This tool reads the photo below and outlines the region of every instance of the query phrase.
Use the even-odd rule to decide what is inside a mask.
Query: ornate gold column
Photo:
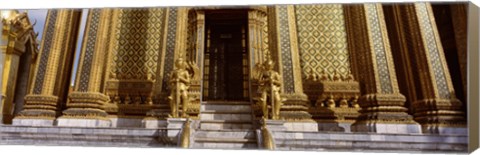
[[[267,7],[263,6],[258,6],[254,7],[250,7],[247,13],[248,19],[247,38],[248,58],[250,78],[250,83],[249,90],[252,101],[257,99],[261,95],[258,93],[256,93],[258,89],[258,76],[256,74],[258,67],[262,64],[264,60],[273,55],[277,55],[272,51],[268,51],[268,45],[266,45],[268,42],[268,33],[264,33],[263,30],[265,29],[270,30],[267,26]],[[260,107],[255,107],[255,112],[259,118],[261,113]],[[280,64],[279,60],[274,60],[277,65],[274,66],[280,68]],[[262,38],[263,35],[267,38]]]
[[[295,15],[295,9],[293,5],[279,5],[277,6],[272,6],[273,11],[268,11],[271,13],[268,17],[274,19],[269,19],[269,31],[275,33],[271,33],[273,39],[270,44],[274,44],[272,50],[272,55],[276,55],[278,58],[278,64],[279,72],[283,79],[282,89],[283,95],[286,99],[280,113],[280,118],[289,121],[292,123],[300,121],[307,122],[312,122],[300,130],[318,131],[318,126],[313,120],[311,115],[307,112],[309,107],[307,95],[303,93],[302,75],[300,63],[298,42],[297,37],[297,31]]]
[[[2,34],[5,34],[3,26],[4,25],[6,21],[5,19],[7,15],[3,15],[7,13],[6,12],[0,11],[0,73],[2,73],[2,75],[0,75],[2,78],[0,81],[0,123],[4,123],[3,109],[4,100],[5,94],[4,96],[3,85],[3,72],[5,67],[3,62],[5,62],[5,57],[6,45],[8,40],[6,36]]]
[[[268,47],[268,34],[263,30],[267,28],[267,8],[264,6],[259,6],[257,7],[253,7],[248,10],[248,29],[249,33],[248,38],[248,44],[250,56],[250,65],[248,65],[252,68],[258,63],[262,63],[269,55],[266,54],[270,51],[267,51]]]
[[[460,96],[464,98],[466,102],[467,98],[467,64],[467,11],[467,4],[459,3],[461,4],[454,4],[450,5],[450,9],[453,26],[454,33],[455,37],[455,42],[457,50],[459,66],[460,66],[460,70],[463,87],[463,90],[464,96]]]
[[[362,95],[359,99],[359,103],[362,109],[360,110],[361,114],[352,126],[352,131],[361,132],[394,133],[420,133],[420,127],[407,112],[407,108],[404,108],[405,98],[399,91],[396,74],[386,28],[385,21],[381,4],[376,3],[370,4],[354,5],[344,6],[347,17],[347,25],[349,41],[349,50],[355,60],[356,76],[362,84]]]
[[[109,127],[111,122],[106,118],[107,114],[104,110],[103,107],[109,99],[102,91],[101,87],[105,70],[105,59],[108,48],[107,44],[108,28],[108,19],[111,18],[111,9],[90,9],[88,14],[83,43],[76,78],[74,90],[69,96],[70,101],[67,105],[67,109],[62,112],[63,115],[56,120],[59,126],[71,126],[94,127]]]
[[[48,12],[44,33],[40,50],[41,51],[36,69],[34,75],[33,87],[29,90],[29,94],[25,98],[25,102],[24,109],[14,118],[13,123],[15,125],[45,126],[52,126],[55,118],[57,116],[60,109],[66,101],[65,97],[70,80],[70,72],[78,28],[78,22],[80,18],[80,12],[75,10],[51,10]]]
[[[408,60],[412,62],[413,66],[408,71],[412,73],[418,82],[415,85],[417,90],[415,98],[411,99],[413,102],[415,120],[421,124],[423,132],[427,133],[450,134],[467,134],[465,114],[462,110],[464,105],[456,98],[454,89],[446,61],[444,53],[430,3],[416,3],[409,5],[393,5],[393,12],[400,22],[396,23],[398,31],[406,33],[405,38],[400,38],[399,41],[402,46],[401,52],[408,56]]]

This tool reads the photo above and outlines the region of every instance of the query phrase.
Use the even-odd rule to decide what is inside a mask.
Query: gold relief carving
[[[352,122],[358,117],[359,113],[360,107],[358,103],[358,99],[360,95],[360,86],[358,82],[354,81],[352,74],[341,76],[335,73],[333,75],[329,76],[322,71],[320,75],[317,75],[313,72],[308,76],[305,82],[305,93],[309,96],[309,100],[314,104],[309,108],[309,112],[315,120],[320,121],[329,121],[333,122],[344,121],[348,121]]]
[[[121,80],[123,81],[115,80],[108,80],[106,87],[106,93],[110,98],[110,102],[116,104],[125,104],[127,105],[132,104],[137,105],[144,104],[151,105],[157,102],[157,98],[153,94],[153,89],[154,81],[132,80]]]

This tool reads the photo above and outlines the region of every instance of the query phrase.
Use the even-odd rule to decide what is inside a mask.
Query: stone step
[[[203,120],[236,120],[241,121],[239,120],[248,121],[252,121],[252,114],[250,113],[240,113],[234,114],[230,113],[218,113],[202,112],[200,115],[200,119]]]
[[[245,121],[241,120],[237,121],[229,120],[201,120],[200,127],[200,129],[220,130],[229,129],[253,129],[253,126],[251,121]]]
[[[252,112],[251,111],[241,110],[204,110],[200,113],[211,113],[226,114],[252,114]]]
[[[257,141],[255,137],[249,138],[225,138],[216,136],[215,138],[211,137],[206,138],[200,137],[195,137],[195,142],[193,147],[196,148],[206,148],[225,149],[243,149],[247,148],[253,149],[257,149],[258,147]]]
[[[196,136],[195,141],[196,143],[201,142],[218,143],[257,143],[257,140],[253,138],[210,138],[197,138]]]
[[[202,149],[243,149],[258,149],[258,145],[256,142],[248,143],[242,143],[244,142],[238,143],[230,143],[212,142],[195,142],[193,148]]]
[[[200,104],[218,105],[251,105],[251,103],[247,101],[205,101]]]
[[[228,112],[232,111],[237,112],[251,112],[252,110],[251,105],[249,104],[241,104],[237,105],[225,104],[202,104],[200,108],[201,111],[212,110],[222,112]]]
[[[221,138],[240,139],[256,139],[256,135],[254,131],[255,130],[247,130],[241,129],[243,130],[199,130],[195,132],[195,138]]]

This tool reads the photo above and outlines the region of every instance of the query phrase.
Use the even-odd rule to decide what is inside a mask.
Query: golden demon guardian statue
[[[180,117],[187,118],[187,112],[188,106],[190,102],[190,99],[188,95],[188,91],[190,84],[192,78],[196,78],[193,76],[197,74],[195,68],[196,66],[192,63],[188,63],[182,58],[178,58],[175,63],[175,68],[172,72],[170,78],[170,82],[169,80],[171,90],[170,95],[168,98],[171,110],[170,118],[179,118],[179,108],[181,102],[182,112],[182,116]]]
[[[279,119],[280,111],[281,107],[283,104],[284,99],[282,99],[280,95],[281,85],[281,81],[282,81],[281,77],[279,73],[273,70],[274,65],[273,61],[269,60],[268,60],[266,61],[265,61],[261,69],[261,72],[259,80],[259,89],[261,93],[260,100],[259,98],[259,103],[262,109],[263,113],[263,118],[265,119],[269,119],[269,114],[268,104],[267,101],[271,101],[270,105],[272,110],[271,118],[270,119],[274,119],[275,120]]]

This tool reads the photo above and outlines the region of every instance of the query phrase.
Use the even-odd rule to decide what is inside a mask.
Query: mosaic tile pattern
[[[434,76],[435,78],[438,91],[441,98],[450,99],[450,92],[448,88],[445,72],[442,65],[442,61],[440,57],[441,51],[438,50],[438,47],[434,33],[433,26],[431,25],[430,18],[427,8],[426,3],[418,3],[416,9],[420,26],[423,30],[423,36],[426,42],[428,50],[427,55],[430,59],[431,69],[433,69]]]
[[[167,36],[166,49],[164,67],[163,76],[162,92],[166,92],[167,91],[168,83],[168,77],[169,73],[173,70],[174,56],[176,39],[177,17],[177,13],[178,9],[176,8],[169,8],[168,21]]]
[[[316,74],[320,74],[323,69],[326,73],[332,75],[336,72],[341,75],[348,75],[350,69],[348,57],[349,58],[347,47],[347,42],[343,10],[341,4],[327,4],[323,5],[299,5],[295,6],[295,12],[297,23],[297,27],[300,61],[304,78],[310,69]]]
[[[392,82],[391,84],[391,79],[388,67],[386,51],[385,46],[383,42],[382,34],[381,30],[380,23],[377,11],[376,4],[365,4],[365,8],[367,9],[367,18],[368,22],[370,25],[370,32],[372,39],[375,56],[376,64],[381,87],[381,91],[384,93],[393,93]]]
[[[278,6],[278,11],[279,19],[278,17],[279,23],[278,21],[279,25],[280,45],[282,58],[283,65],[282,63],[284,87],[285,93],[294,93],[294,85],[293,70],[292,55],[291,51],[290,34],[290,30],[288,24],[288,22],[294,22],[292,21],[288,21],[288,17],[287,6]]]
[[[95,51],[96,41],[97,37],[99,20],[101,12],[101,10],[99,9],[92,9],[92,13],[91,20],[89,23],[88,28],[89,31],[87,35],[87,40],[85,49],[85,53],[83,61],[83,65],[81,69],[81,71],[78,90],[81,91],[87,91],[90,78],[90,72],[92,67],[93,57]]]
[[[151,9],[122,9],[119,14],[119,21],[116,27],[119,31],[116,35],[116,46],[113,52],[113,59],[112,64],[115,69],[110,71],[116,74],[118,79],[145,79],[148,73],[153,76],[156,75],[158,58],[162,48],[163,27],[164,15],[164,9],[153,8]]]

